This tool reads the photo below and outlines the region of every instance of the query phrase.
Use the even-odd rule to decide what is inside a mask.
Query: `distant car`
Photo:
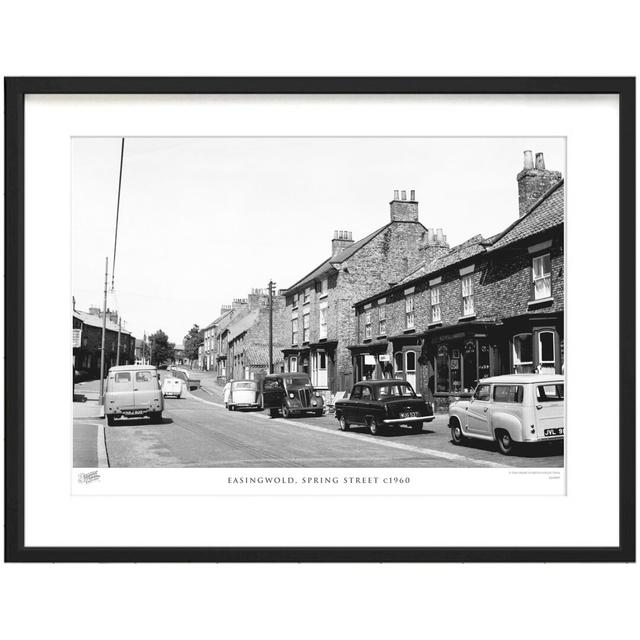
[[[501,453],[508,455],[520,444],[564,440],[565,429],[564,375],[523,374],[499,376],[480,380],[471,399],[454,402],[449,406],[449,425],[453,442],[459,445],[472,438],[496,442]]]
[[[366,425],[372,435],[380,435],[388,428],[394,426],[407,426],[412,428],[414,432],[420,432],[425,422],[434,421],[433,407],[421,397],[417,395],[409,383],[400,379],[385,379],[383,380],[370,380],[359,382],[354,385],[348,398],[335,401],[335,414],[338,421],[340,430],[347,431],[353,425]]]
[[[320,393],[313,387],[307,374],[303,373],[268,374],[263,380],[261,393],[263,409],[268,409],[270,417],[275,417],[280,414],[285,418],[310,413],[320,417],[324,411],[324,400]]]
[[[240,409],[257,409],[261,407],[259,386],[255,380],[236,380],[229,383],[228,395],[225,400],[225,405],[229,411],[233,411]]]
[[[181,398],[183,389],[183,382],[181,379],[174,377],[168,376],[163,379],[162,385],[162,392],[164,397],[173,396],[171,397]]]
[[[108,425],[113,426],[117,418],[135,418],[148,416],[153,423],[162,423],[163,397],[159,381],[159,374],[156,367],[148,365],[124,365],[111,367],[107,375],[107,383],[104,401],[104,409]]]

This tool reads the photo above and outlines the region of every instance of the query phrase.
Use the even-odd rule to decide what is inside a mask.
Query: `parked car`
[[[303,373],[268,374],[262,381],[261,398],[263,408],[268,409],[270,417],[275,417],[280,413],[285,419],[297,414],[311,413],[317,416],[322,416],[324,409],[324,402],[320,393],[314,389],[307,374]]]
[[[107,383],[104,401],[104,410],[108,425],[113,426],[117,418],[143,417],[148,416],[153,423],[161,423],[164,405],[157,367],[149,365],[123,365],[110,368],[107,375]]]
[[[171,396],[173,397],[180,398],[182,395],[183,387],[184,383],[182,379],[176,377],[166,376],[162,383],[162,389],[163,397]]]
[[[356,383],[348,397],[335,401],[335,414],[338,421],[340,430],[347,431],[353,425],[366,425],[373,435],[379,435],[392,426],[409,426],[416,432],[420,432],[425,422],[434,421],[433,406],[417,395],[409,383],[400,379],[384,379],[382,380],[368,380]]]
[[[225,396],[225,405],[229,411],[233,411],[240,409],[247,409],[251,408],[256,409],[260,408],[261,404],[260,399],[260,392],[256,380],[235,380],[229,383],[228,395]]]
[[[564,440],[565,430],[564,375],[523,374],[498,376],[481,380],[470,399],[453,402],[449,408],[449,425],[453,442],[460,445],[468,438],[495,441],[503,454],[508,455],[520,444]]]

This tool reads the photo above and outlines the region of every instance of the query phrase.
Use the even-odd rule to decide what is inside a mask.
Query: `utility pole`
[[[269,373],[274,373],[273,360],[273,291],[275,283],[270,280],[269,283],[269,350]]]
[[[120,355],[121,333],[121,319],[119,316],[118,321],[118,329],[117,346],[116,365],[117,367],[120,363]]]
[[[108,278],[108,256],[105,259],[105,280],[104,291],[103,314],[101,349],[100,381],[100,403],[104,403],[104,376],[105,354],[106,323],[107,296]]]

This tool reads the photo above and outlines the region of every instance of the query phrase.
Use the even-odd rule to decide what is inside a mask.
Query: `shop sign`
[[[379,357],[379,361],[382,362],[391,362],[391,358],[390,354],[380,354]]]
[[[80,328],[75,328],[73,329],[73,333],[72,340],[73,348],[79,348],[81,345],[81,336],[82,332]]]
[[[376,361],[375,356],[371,355],[364,355],[364,364],[367,365],[375,365]]]

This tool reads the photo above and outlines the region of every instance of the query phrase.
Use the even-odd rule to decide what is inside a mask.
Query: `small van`
[[[162,383],[162,393],[165,398],[169,396],[177,398],[181,398],[184,383],[181,379],[176,377],[166,376]]]
[[[471,399],[454,402],[449,406],[449,426],[454,444],[463,444],[466,439],[478,439],[495,441],[501,453],[508,455],[520,444],[525,444],[563,440],[565,435],[564,375],[522,374],[497,376],[480,380]]]
[[[152,423],[161,423],[164,404],[159,375],[157,368],[150,365],[124,365],[111,367],[107,375],[107,383],[104,401],[104,409],[108,425],[113,426],[117,418],[135,418],[148,416]]]
[[[268,374],[262,381],[262,408],[268,409],[270,417],[274,418],[281,414],[283,418],[289,418],[295,415],[303,415],[309,413],[318,416],[323,416],[324,404],[321,394],[314,389],[307,374],[303,373]]]

